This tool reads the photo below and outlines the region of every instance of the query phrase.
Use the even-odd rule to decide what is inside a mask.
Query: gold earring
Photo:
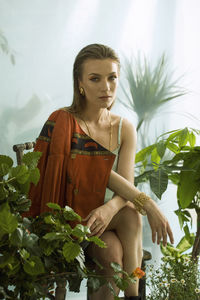
[[[79,90],[81,95],[84,96],[85,95],[84,90],[81,86]]]

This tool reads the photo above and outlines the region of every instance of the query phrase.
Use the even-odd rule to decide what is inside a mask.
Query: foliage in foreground
[[[147,285],[150,291],[148,297],[147,295],[147,300],[183,300],[181,299],[190,300],[200,300],[200,264],[194,261],[191,255],[187,254],[183,254],[185,248],[179,243],[176,248],[168,244],[167,248],[161,247],[164,255],[162,259],[162,263],[157,268],[152,265],[147,266],[147,271],[148,274],[147,279]]]
[[[90,292],[98,290],[101,285],[107,284],[114,296],[114,299],[119,299],[113,290],[112,286],[109,282],[109,278],[105,279],[94,271],[89,269],[85,263],[85,257],[81,245],[82,241],[93,242],[100,247],[105,247],[105,243],[97,237],[89,237],[90,231],[88,227],[81,224],[81,217],[74,212],[69,206],[62,208],[58,204],[48,203],[49,211],[35,218],[31,218],[22,217],[23,213],[29,210],[31,202],[27,196],[29,189],[31,183],[37,184],[40,176],[37,166],[41,153],[37,152],[30,152],[24,155],[22,165],[14,167],[12,159],[4,155],[0,155],[0,299],[20,300],[31,300],[43,298],[54,299],[54,297],[50,291],[53,290],[55,282],[66,281],[70,291],[79,292],[81,282],[84,278],[88,279],[88,287]],[[114,271],[112,278],[120,289],[125,290],[130,282],[134,283],[137,274],[128,274],[116,263],[111,264]],[[74,228],[70,224],[74,221],[78,223]]]
[[[200,146],[196,146],[196,135],[200,135],[200,131],[195,129],[189,129],[187,127],[181,130],[175,130],[164,134],[159,137],[155,143],[141,150],[136,156],[136,163],[140,164],[140,170],[141,172],[135,179],[136,184],[148,181],[151,189],[160,200],[163,194],[167,189],[169,181],[177,186],[177,198],[178,208],[175,212],[178,217],[181,229],[183,229],[186,238],[193,248],[192,256],[195,260],[200,253],[200,238],[199,240],[200,232]],[[192,222],[192,218],[188,209],[195,209],[197,216],[197,229],[195,239],[193,239],[193,234],[190,232],[188,224]]]

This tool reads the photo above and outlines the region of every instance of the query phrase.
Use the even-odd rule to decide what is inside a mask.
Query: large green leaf
[[[3,164],[7,164],[9,168],[11,168],[13,164],[13,160],[8,156],[4,155],[0,155],[0,164],[5,163]]]
[[[168,243],[167,242],[167,246],[165,248],[162,243],[161,243],[160,247],[161,251],[164,256],[174,257],[174,258],[178,256],[180,256],[180,250],[175,247],[172,245]]]
[[[63,254],[67,262],[71,262],[72,261],[80,254],[81,250],[81,246],[79,244],[71,242],[67,242],[69,243],[65,243],[63,247]]]
[[[18,222],[17,217],[10,212],[10,208],[7,202],[3,204],[2,204],[0,208],[0,229],[1,237],[4,234],[9,234],[13,232],[17,227],[18,226]]]
[[[153,164],[155,169],[159,168],[158,167],[158,163],[159,164],[161,158],[160,157],[158,154],[157,149],[157,147],[153,149],[151,153],[151,158],[152,164]]]
[[[59,210],[60,212],[61,208],[59,204],[58,206],[58,204],[49,202],[48,204],[47,202],[47,206],[52,209],[55,210]]]
[[[194,156],[188,160],[184,163],[183,167],[187,168],[191,168],[191,171],[187,171],[183,170],[180,175],[180,181],[178,187],[178,193],[177,193],[180,204],[183,209],[189,206],[192,201],[193,201],[194,197],[199,189],[200,182],[197,180],[197,176],[200,170],[199,171],[200,159],[198,162],[198,156]]]
[[[156,144],[154,144],[152,145],[147,147],[138,152],[136,155],[135,163],[137,163],[141,161],[144,161],[148,155],[150,155],[152,151],[156,146]]]
[[[193,132],[190,132],[189,135],[189,142],[191,147],[194,147],[196,142],[196,137]]]
[[[186,145],[189,139],[189,132],[187,127],[182,130],[181,131],[179,137],[179,146],[180,148]]]
[[[182,229],[185,222],[189,222],[191,217],[190,213],[188,213],[190,212],[186,210],[184,211],[180,209],[179,209],[175,211],[174,211],[177,216],[178,216],[179,222],[181,229]]]
[[[25,263],[23,267],[24,267],[24,271],[29,274],[33,276],[36,276],[45,272],[44,266],[40,258],[36,256],[32,256],[31,258],[30,256],[30,259],[25,261]]]
[[[164,155],[166,150],[166,144],[164,140],[160,140],[156,145],[157,152],[161,159]]]
[[[34,185],[38,185],[37,184],[40,178],[40,172],[38,168],[37,168],[30,170],[30,179],[29,177],[30,182],[34,183]]]
[[[76,221],[81,221],[81,217],[76,213],[74,211],[71,207],[67,206],[65,206],[64,210],[63,208],[63,212],[64,218],[68,221],[73,221],[78,220]]]
[[[166,146],[168,149],[176,154],[179,153],[179,148],[175,143],[169,142],[166,144]]]
[[[55,240],[64,240],[66,236],[66,235],[65,233],[55,232],[49,232],[51,233],[47,233],[42,237],[46,240],[52,241]]]
[[[101,248],[106,248],[106,246],[107,248],[106,243],[96,236],[90,236],[92,237],[87,237],[87,239],[88,241],[93,242]]]
[[[32,169],[36,168],[40,157],[41,157],[42,153],[37,151],[38,152],[34,151],[33,152],[29,152],[25,154],[24,155],[22,159],[22,162],[26,165],[31,169]]]
[[[192,247],[194,243],[195,238],[194,234],[190,234],[190,239],[189,239],[185,236],[182,238],[176,247],[178,250],[179,248],[180,253],[182,253],[186,251]]]
[[[0,155],[0,176],[4,176],[4,175],[8,174],[9,170],[12,166],[13,164],[13,160],[8,156],[4,155]]]
[[[151,174],[149,179],[150,181],[150,185],[151,189],[160,200],[162,196],[162,194],[166,191],[168,184],[168,174],[164,171],[162,169],[158,169],[157,171]]]
[[[8,165],[4,163],[1,163],[0,166],[0,176],[6,176],[4,175],[8,174],[9,170],[10,169]]]
[[[20,166],[13,167],[11,168],[9,174],[10,172],[10,176],[12,179],[12,177],[16,178],[17,182],[21,184],[25,184],[29,178],[30,174],[29,175],[28,167],[24,165],[18,165]]]
[[[122,278],[117,275],[113,275],[114,281],[117,286],[119,289],[123,290],[127,289],[128,285],[129,287],[129,283],[128,281],[123,279],[123,276]]]
[[[166,134],[171,133],[167,139],[167,142],[172,141],[177,141],[178,143],[180,132],[181,134],[182,129],[177,129],[179,130],[174,130],[170,132],[164,133]]]
[[[76,236],[77,237],[84,237],[85,235],[90,233],[90,231],[88,227],[84,226],[81,224],[77,224],[73,230],[72,231],[72,235]]]

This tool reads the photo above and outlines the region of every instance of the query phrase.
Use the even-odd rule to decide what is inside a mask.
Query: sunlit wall
[[[9,46],[7,55],[0,47],[0,153],[14,156],[12,145],[18,143],[35,140],[45,120],[53,110],[70,104],[72,99],[72,67],[75,56],[80,49],[87,44],[96,42],[109,45],[118,51],[121,57],[135,55],[139,51],[147,55],[153,64],[164,51],[169,59],[170,68],[175,71],[175,76],[185,75],[180,79],[180,84],[188,90],[187,95],[169,105],[162,113],[157,115],[151,128],[152,135],[155,127],[165,131],[188,126],[199,128],[200,96],[200,61],[199,57],[200,49],[200,40],[199,36],[200,22],[199,14],[200,8],[199,0],[91,0],[0,0],[0,29],[6,37]],[[165,211],[173,226],[177,242],[181,235],[177,221],[173,211],[176,207],[176,200],[173,188],[171,193],[164,195],[161,206]],[[134,113],[123,107],[120,103],[116,103],[114,111],[128,118],[135,124],[137,120]],[[15,64],[11,63],[10,55],[14,55]],[[147,246],[152,249],[148,241]],[[0,39],[0,44],[4,43]],[[119,96],[123,95],[119,92]]]

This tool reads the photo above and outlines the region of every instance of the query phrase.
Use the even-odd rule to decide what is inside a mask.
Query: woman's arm
[[[121,134],[121,145],[118,159],[117,172],[119,174],[133,184],[134,182],[134,167],[136,148],[136,142],[137,138],[136,135],[136,131],[132,124],[127,120],[123,119]],[[115,193],[114,197],[107,202],[106,206],[111,208],[114,216],[121,208],[123,208],[127,203],[127,201],[120,196],[116,193]]]
[[[162,239],[165,246],[167,243],[167,235],[169,236],[171,244],[172,243],[174,243],[173,233],[167,220],[155,202],[150,198],[144,203],[143,209],[146,211],[148,219],[152,232],[152,240],[155,244],[156,240],[158,245]],[[130,201],[134,203],[134,198],[138,197],[141,192],[132,184],[124,178],[112,170],[109,178],[108,187],[116,193],[127,200],[128,201]]]

